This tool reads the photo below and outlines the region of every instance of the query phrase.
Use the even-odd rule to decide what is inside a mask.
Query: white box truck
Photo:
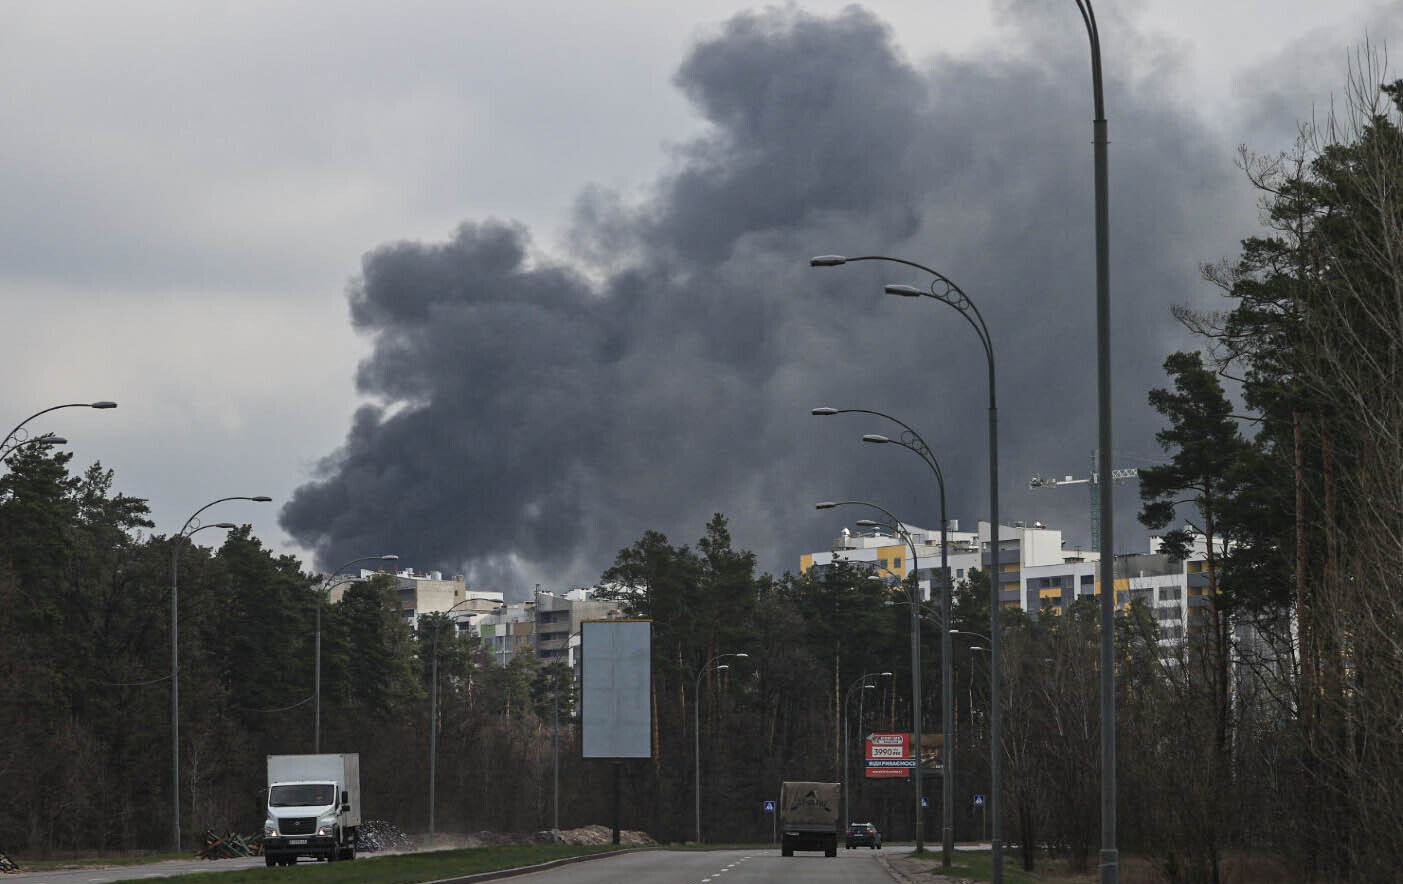
[[[792,857],[795,850],[822,851],[829,857],[836,857],[838,838],[841,827],[840,812],[842,787],[840,783],[796,782],[782,782],[780,796],[781,856]]]
[[[267,755],[267,805],[263,844],[267,866],[295,864],[300,856],[329,861],[355,859],[361,815],[358,754]]]

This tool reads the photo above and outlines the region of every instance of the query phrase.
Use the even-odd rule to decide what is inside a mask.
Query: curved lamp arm
[[[270,502],[272,497],[261,495],[259,496],[231,496],[217,499],[203,506],[190,516],[182,527],[178,536],[187,536],[195,532],[191,530],[191,524],[197,524],[197,517],[207,509],[219,503],[232,500],[247,500],[257,502]],[[198,526],[193,530],[199,530]]]

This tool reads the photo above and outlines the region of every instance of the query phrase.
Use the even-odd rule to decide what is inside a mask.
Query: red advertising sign
[[[872,733],[866,737],[866,776],[870,778],[907,778],[916,763],[911,751],[911,733]]]

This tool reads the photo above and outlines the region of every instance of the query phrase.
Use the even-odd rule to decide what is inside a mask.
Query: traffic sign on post
[[[767,813],[775,813],[776,809],[776,802],[773,800],[766,800],[763,802],[764,812]]]
[[[985,795],[980,793],[975,793],[973,803],[975,807],[983,807],[985,804]]]
[[[930,800],[928,796],[921,796],[921,804],[922,808],[930,808]]]

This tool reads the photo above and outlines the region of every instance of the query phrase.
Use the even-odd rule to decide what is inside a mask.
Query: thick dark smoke
[[[1004,519],[1042,519],[1079,544],[1088,539],[1085,491],[1027,492],[1033,472],[1084,473],[1095,436],[1093,277],[1089,76],[1080,22],[1030,21],[1039,57],[916,65],[900,56],[885,25],[861,8],[818,18],[793,9],[738,16],[692,50],[675,79],[710,127],[684,147],[641,205],[588,187],[579,201],[569,259],[542,257],[520,226],[494,220],[466,221],[446,243],[392,243],[370,253],[350,294],[352,322],[375,341],[356,383],[372,402],[356,413],[346,441],[282,511],[282,525],[325,565],[389,549],[417,568],[467,573],[475,584],[519,593],[538,582],[552,588],[592,582],[646,528],[691,543],[714,511],[728,515],[737,542],[755,550],[767,571],[793,570],[800,553],[819,549],[862,512],[815,513],[813,501],[854,496],[878,501],[917,525],[939,524],[930,477],[909,453],[859,444],[860,434],[888,428],[852,417],[811,418],[812,406],[862,407],[894,413],[920,429],[946,468],[952,516],[968,527],[987,512],[984,356],[967,324],[945,305],[882,296],[883,282],[923,283],[920,275],[870,263],[825,270],[807,267],[810,255],[886,253],[933,264],[960,283],[985,312],[997,348]],[[1153,456],[1156,421],[1143,403],[1167,352],[1183,346],[1169,306],[1205,297],[1197,263],[1231,253],[1242,230],[1224,229],[1225,206],[1245,200],[1226,151],[1148,85],[1110,82],[1118,448]],[[1135,545],[1133,484],[1121,492],[1120,534]]]

